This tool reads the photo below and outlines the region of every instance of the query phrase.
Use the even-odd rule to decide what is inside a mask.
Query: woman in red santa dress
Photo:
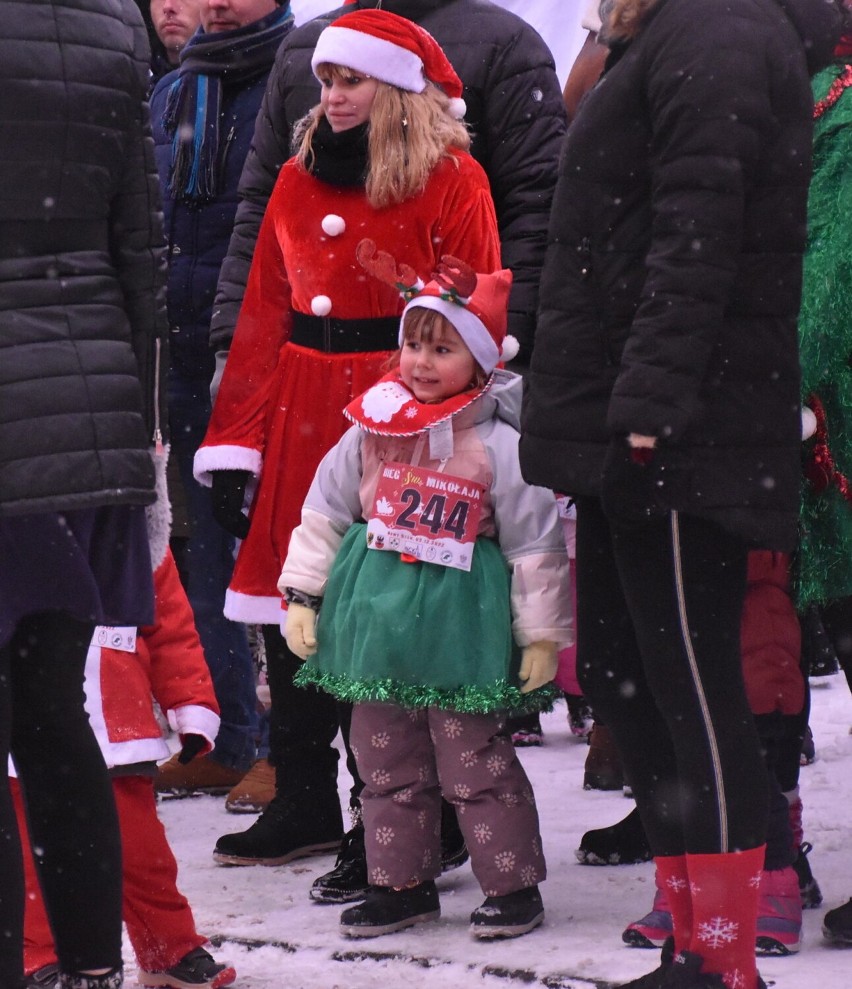
[[[300,663],[281,637],[282,600],[276,584],[317,463],[346,430],[342,408],[379,378],[397,340],[402,301],[396,289],[368,277],[356,260],[355,246],[366,237],[391,254],[404,255],[422,281],[426,282],[443,254],[455,255],[479,271],[494,271],[501,263],[496,223],[487,177],[469,154],[461,82],[434,39],[417,24],[386,11],[367,9],[344,14],[322,32],[311,63],[322,86],[321,102],[305,117],[296,133],[296,154],[281,169],[256,245],[248,286],[207,435],[194,460],[197,479],[212,486],[219,523],[243,539],[224,609],[230,619],[264,625],[271,698],[270,758],[276,769],[276,798],[247,832],[221,837],[213,857],[222,864],[276,864],[338,847],[343,833],[336,779],[337,752],[331,745],[341,720],[348,721],[331,697],[291,684]],[[356,840],[356,877],[343,897],[361,895],[366,884],[360,840]],[[241,513],[246,487],[251,501],[248,517]],[[356,776],[353,809],[361,788]]]

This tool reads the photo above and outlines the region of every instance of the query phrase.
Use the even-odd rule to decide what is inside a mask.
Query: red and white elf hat
[[[440,87],[450,99],[450,113],[460,120],[466,111],[462,83],[440,46],[426,30],[408,19],[384,10],[364,9],[343,14],[321,32],[310,64],[315,75],[319,65],[327,63],[343,66],[402,89],[417,93],[424,91],[428,81]]]
[[[415,308],[425,308],[439,313],[447,319],[460,335],[476,361],[489,375],[498,363],[510,361],[517,355],[519,348],[518,341],[507,333],[507,311],[513,272],[506,269],[490,273],[476,273],[475,287],[467,298],[448,288],[447,279],[430,281],[405,307],[401,320],[400,346],[403,342],[403,330],[406,314]]]

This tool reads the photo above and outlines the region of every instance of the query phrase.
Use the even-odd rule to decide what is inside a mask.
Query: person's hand
[[[316,627],[316,612],[308,606],[293,602],[288,605],[285,626],[285,639],[290,650],[301,659],[305,660],[317,652]]]
[[[660,474],[656,460],[658,453],[655,447],[655,438],[630,434],[630,438],[618,437],[611,439],[605,458],[601,478],[601,503],[606,516],[616,523],[629,524],[644,522],[664,512],[660,498]],[[654,446],[648,441],[654,440]]]
[[[212,471],[212,514],[218,525],[230,534],[241,540],[246,538],[250,525],[249,519],[242,511],[246,486],[251,475],[249,471],[230,469]]]
[[[521,663],[518,676],[522,684],[519,692],[524,693],[530,692],[552,681],[556,674],[558,659],[556,643],[548,640],[542,640],[533,643],[523,648]]]
[[[187,764],[208,746],[207,739],[200,735],[188,733],[182,736],[182,747],[178,756],[178,762],[183,765]]]

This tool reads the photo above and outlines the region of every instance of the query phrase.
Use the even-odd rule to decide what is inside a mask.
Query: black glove
[[[183,742],[182,747],[178,756],[178,762],[183,765],[187,764],[208,746],[208,742],[203,736],[195,734],[187,734],[183,736]]]
[[[601,501],[604,512],[611,521],[626,525],[646,522],[652,518],[664,515],[667,510],[663,489],[664,481],[660,468],[658,450],[654,448],[631,448],[626,437],[617,437],[611,440],[604,462],[601,479]]]
[[[247,482],[251,475],[249,471],[230,469],[212,471],[212,512],[216,523],[227,532],[239,539],[246,539],[250,526],[249,519],[242,511]]]

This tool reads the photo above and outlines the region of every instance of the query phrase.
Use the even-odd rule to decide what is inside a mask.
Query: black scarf
[[[218,33],[196,32],[181,52],[179,75],[169,90],[163,122],[166,132],[172,136],[172,169],[169,188],[172,198],[198,203],[214,199],[218,192],[218,166],[223,84],[240,85],[270,70],[281,41],[294,25],[288,2],[262,19],[235,30]]]
[[[321,117],[311,141],[311,155],[309,159],[309,170],[317,179],[333,185],[353,187],[365,184],[368,167],[368,138],[369,124],[365,123],[337,133],[332,130],[326,118]]]

